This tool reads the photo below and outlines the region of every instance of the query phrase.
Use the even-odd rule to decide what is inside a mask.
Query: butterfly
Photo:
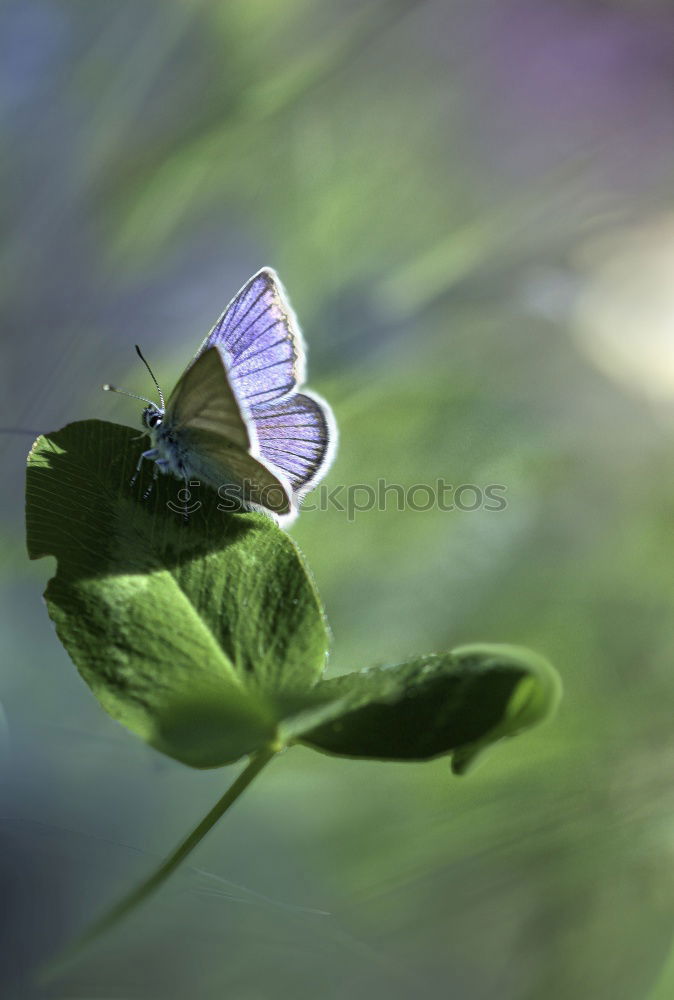
[[[136,350],[149,371],[159,395],[160,404],[131,393],[124,393],[147,403],[141,418],[152,445],[140,455],[133,483],[146,459],[154,462],[153,483],[160,471],[182,480],[204,482],[231,499],[233,495],[244,509],[254,509],[274,515],[285,526],[296,518],[300,501],[326,474],[334,456],[337,437],[336,425],[329,405],[316,394],[302,388],[305,376],[305,351],[299,325],[275,270],[265,267],[251,277],[230,302],[176,384],[166,403],[158,382],[137,346]],[[104,385],[106,391],[125,392],[112,385]]]

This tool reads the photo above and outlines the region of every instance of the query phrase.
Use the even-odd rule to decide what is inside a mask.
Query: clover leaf
[[[130,483],[142,445],[130,428],[90,419],[37,439],[28,458],[26,497],[27,543],[30,557],[55,556],[57,569],[44,594],[60,640],[101,705],[110,715],[161,752],[193,767],[216,767],[250,756],[250,762],[217,804],[155,874],[121,902],[87,937],[120,919],[172,872],[275,753],[296,743],[327,753],[356,758],[419,761],[450,754],[454,773],[463,774],[483,748],[543,721],[555,709],[561,691],[555,670],[541,657],[521,647],[478,644],[415,658],[398,666],[373,668],[323,680],[329,635],[318,593],[301,554],[288,535],[262,514],[231,513],[211,488],[189,482],[189,498],[175,479],[161,476],[145,496],[152,473],[147,468],[134,487]]]

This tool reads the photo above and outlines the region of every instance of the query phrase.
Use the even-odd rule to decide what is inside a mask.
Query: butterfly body
[[[177,383],[164,407],[148,401],[142,419],[153,446],[141,455],[138,471],[144,458],[155,462],[155,477],[159,471],[185,481],[199,480],[248,508],[273,514],[286,523],[293,519],[302,496],[324,476],[335,452],[336,430],[330,407],[316,394],[297,391],[304,377],[304,349],[299,327],[275,272],[266,267],[252,277],[232,300]]]

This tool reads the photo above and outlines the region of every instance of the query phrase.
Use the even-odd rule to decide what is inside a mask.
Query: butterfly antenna
[[[149,364],[143,355],[138,345],[135,345],[136,352],[141,360],[145,365],[153,381],[158,392],[162,409],[165,409],[165,403],[162,391],[154,374]]]
[[[138,399],[156,408],[155,402],[147,398],[127,391],[110,384],[104,384],[101,388],[105,391],[109,391],[129,396],[129,397]]]

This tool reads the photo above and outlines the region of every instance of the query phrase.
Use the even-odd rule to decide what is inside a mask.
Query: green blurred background
[[[674,11],[668,2],[589,0],[283,0],[122,0],[5,0],[0,9],[0,175],[5,225],[0,255],[1,323],[0,424],[40,432],[89,416],[137,424],[137,404],[99,393],[107,379],[144,394],[149,382],[132,349],[139,341],[164,386],[170,386],[230,296],[262,264],[276,267],[288,289],[309,343],[310,383],[334,404],[342,442],[327,483],[498,483],[507,486],[506,511],[431,511],[305,512],[292,531],[315,572],[335,637],[330,670],[344,671],[477,640],[528,644],[551,658],[563,676],[566,697],[554,723],[498,748],[466,779],[451,778],[446,759],[425,766],[347,762],[296,749],[275,763],[160,894],[47,990],[31,985],[31,971],[155,864],[213,803],[236,771],[192,772],[142,745],[102,713],[55,638],[41,598],[50,563],[28,564],[23,545],[23,466],[31,435],[3,435],[0,715],[0,955],[4,997],[272,1000],[454,998],[458,1000],[666,1000],[674,995],[674,732],[674,475],[671,452],[674,429]]]

